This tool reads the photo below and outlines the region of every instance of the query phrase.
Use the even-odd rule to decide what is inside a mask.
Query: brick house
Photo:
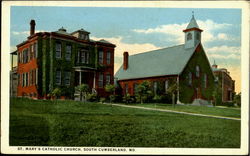
[[[35,33],[35,21],[31,19],[30,26],[30,36],[27,37],[27,40],[17,45],[17,50],[18,58],[17,69],[18,79],[17,96],[25,96],[33,98],[47,98],[48,94],[56,88],[62,88],[62,95],[67,98],[73,98],[75,86],[85,83],[89,85],[90,91],[96,92],[100,96],[107,96],[104,88],[105,84],[114,84],[114,51],[115,45],[105,40],[95,41],[89,38],[90,33],[82,29],[69,33],[64,28],[60,28],[58,31],[50,32],[41,32]]]
[[[213,98],[212,94],[214,86],[214,75],[207,57],[205,52],[201,43],[201,33],[202,31],[197,24],[194,15],[190,21],[190,22],[185,30],[183,30],[185,38],[185,43],[183,44],[156,50],[146,52],[129,56],[129,52],[124,52],[123,65],[119,69],[115,75],[115,78],[121,89],[123,95],[127,93],[133,96],[135,93],[136,86],[143,81],[147,80],[151,82],[151,86],[154,94],[158,94],[161,92],[166,92],[169,87],[173,84],[177,84],[177,103],[192,103],[195,99],[199,99],[201,101],[211,101]]]
[[[217,66],[215,62],[214,63],[212,66],[213,72],[219,88],[221,88],[220,90],[221,92],[222,102],[229,102],[233,101],[233,96],[235,93],[235,80],[232,79],[230,75],[230,73],[227,69],[223,68],[218,68],[218,64]]]

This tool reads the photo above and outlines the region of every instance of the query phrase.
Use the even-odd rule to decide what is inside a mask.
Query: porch
[[[76,66],[78,67],[73,67],[75,71],[75,82],[74,80],[75,84],[73,85],[77,86],[83,84],[87,84],[89,88],[89,91],[93,93],[97,93],[96,90],[96,70],[95,68],[80,66]],[[79,91],[75,91],[74,96],[74,100],[79,101],[80,101],[80,93]]]

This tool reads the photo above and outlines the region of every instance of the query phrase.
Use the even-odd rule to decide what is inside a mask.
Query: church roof
[[[197,47],[186,49],[183,43],[183,45],[179,45],[175,46],[147,52],[133,55],[129,56],[128,61],[128,66],[127,70],[123,70],[123,64],[116,73],[115,76],[118,80],[135,79],[137,78],[152,77],[170,75],[177,75],[181,73],[191,57],[194,52],[196,48]]]
[[[194,17],[194,15],[193,15],[186,29],[196,28],[200,28],[199,27]]]

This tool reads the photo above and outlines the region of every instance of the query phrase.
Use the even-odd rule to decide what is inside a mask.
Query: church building
[[[193,15],[187,27],[183,32],[184,32],[185,43],[183,44],[165,48],[146,52],[129,56],[129,52],[124,52],[124,60],[122,65],[119,69],[115,75],[117,82],[121,88],[123,95],[128,93],[133,96],[135,94],[136,86],[146,80],[150,82],[155,95],[156,94],[160,94],[159,89],[162,92],[166,92],[171,85],[177,84],[177,103],[191,103],[195,101],[205,101],[210,103],[213,98],[214,80],[215,80],[212,69],[201,42],[202,34],[203,29],[200,29]]]

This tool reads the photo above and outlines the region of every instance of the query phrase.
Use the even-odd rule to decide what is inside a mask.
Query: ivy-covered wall
[[[180,75],[179,79],[180,87],[179,85],[180,102],[185,103],[191,103],[195,97],[196,95],[196,88],[198,88],[202,99],[208,100],[212,100],[213,93],[214,89],[214,77],[211,68],[210,64],[203,49],[201,45],[199,45],[191,58],[183,71]],[[193,84],[189,85],[189,80],[188,75],[190,71],[192,74],[192,83]],[[200,72],[199,77],[196,77],[196,66],[198,65],[200,69]],[[205,73],[207,76],[207,84],[205,89],[205,84],[204,77]]]

